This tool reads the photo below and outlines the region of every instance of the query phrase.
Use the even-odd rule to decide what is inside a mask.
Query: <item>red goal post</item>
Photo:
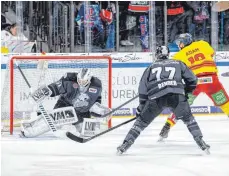
[[[9,108],[10,111],[9,116],[9,130],[10,134],[13,134],[15,124],[19,123],[15,121],[20,121],[25,114],[30,112],[33,107],[28,110],[28,109],[31,104],[28,99],[29,89],[24,81],[22,76],[19,72],[18,68],[16,68],[15,61],[16,60],[34,90],[38,88],[41,85],[46,84],[46,85],[61,78],[66,72],[72,72],[76,71],[81,68],[89,68],[94,76],[98,77],[102,82],[103,89],[102,94],[102,103],[110,108],[111,108],[112,104],[112,61],[111,57],[105,56],[15,56],[11,58],[9,67],[10,71],[10,82],[9,93],[10,97]],[[44,106],[48,112],[51,109],[56,101],[51,98],[44,102]],[[108,124],[108,127],[111,127],[111,119]],[[7,121],[7,116],[5,120]]]

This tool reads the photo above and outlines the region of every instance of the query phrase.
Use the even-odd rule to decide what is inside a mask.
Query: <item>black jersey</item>
[[[97,77],[93,77],[91,78],[91,82],[88,88],[84,93],[79,90],[79,86],[77,82],[77,74],[79,73],[68,73],[58,81],[47,86],[50,88],[52,92],[51,97],[52,97],[60,95],[59,100],[63,100],[65,104],[69,106],[73,106],[75,108],[76,112],[88,112],[95,102],[97,102],[101,103],[101,99],[102,85],[101,81]]]
[[[195,89],[197,83],[197,79],[196,77],[190,69],[183,63],[179,61],[167,59],[163,60],[158,60],[146,69],[141,79],[139,87],[139,93],[140,103],[142,102],[140,101],[145,101],[148,99],[155,99],[163,96],[169,93],[183,94],[184,95],[186,93],[184,89],[188,90],[192,90]],[[184,81],[186,85],[184,85],[183,81]]]

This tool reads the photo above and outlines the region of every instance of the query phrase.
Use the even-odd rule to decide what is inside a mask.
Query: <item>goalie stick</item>
[[[38,104],[40,105],[38,107],[42,115],[47,123],[49,127],[52,132],[56,132],[57,130],[55,125],[54,124],[53,119],[49,116],[44,107],[42,104]],[[15,63],[21,74],[30,90],[31,94],[32,92],[32,88],[26,77],[20,67],[16,60],[15,59]]]
[[[77,136],[76,136],[70,132],[66,132],[66,135],[68,138],[77,142],[83,143],[87,142],[104,134],[115,129],[132,121],[136,119],[137,118],[132,118],[134,119],[131,119],[114,127],[111,128],[96,135],[86,139],[85,138],[81,138]],[[103,117],[105,117],[113,113],[124,106],[129,103],[135,99],[139,97],[139,95],[136,96],[122,104],[116,108],[114,109],[110,112],[102,116]]]
[[[66,136],[70,139],[77,142],[81,143],[85,143],[94,139],[95,138],[96,138],[113,130],[126,124],[130,122],[135,120],[137,118],[135,117],[122,123],[113,127],[98,134],[89,138],[83,138],[76,136],[70,132],[66,132]]]

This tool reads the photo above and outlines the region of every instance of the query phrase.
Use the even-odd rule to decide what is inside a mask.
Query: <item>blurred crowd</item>
[[[129,52],[127,51],[139,52],[150,51],[149,31],[150,31],[149,7],[150,7],[149,1],[90,1],[89,5],[82,1],[74,1],[74,51],[70,52],[84,52],[86,40],[90,40],[91,53],[100,51],[107,52],[117,51],[122,52]],[[173,43],[177,36],[182,33],[190,33],[195,40],[204,40],[211,43],[211,34],[212,26],[211,13],[212,1],[155,1],[155,13],[156,19],[155,23],[156,33],[156,45],[168,44]],[[67,26],[69,26],[70,13],[72,9],[69,1],[61,1],[59,2],[52,2],[52,6],[38,4],[42,2],[33,2],[33,19],[32,24],[35,23],[30,31],[35,35],[23,36],[24,40],[34,41],[40,35],[41,40],[46,43],[52,52],[69,52],[69,49],[62,50],[52,46],[55,44],[59,45],[59,48],[63,47],[63,39],[67,38],[64,45],[68,49],[71,42],[70,32],[71,28],[64,30],[62,16],[63,11],[57,12],[56,9],[67,6]],[[218,42],[226,51],[229,43],[229,11],[227,10],[218,14]],[[8,36],[16,36],[16,21],[9,25],[4,14],[8,11],[2,5],[2,11],[1,30],[5,32],[1,33]],[[50,21],[48,16],[51,12],[54,21]],[[24,21],[27,22],[29,17],[24,13],[25,17]],[[58,40],[54,37],[58,32]],[[11,40],[9,37],[1,40]],[[50,29],[54,31],[50,36]],[[14,7],[10,6],[11,9],[16,8],[14,3]],[[28,6],[25,6],[25,10],[28,10]],[[90,30],[90,38],[87,37]],[[49,7],[53,8],[50,11]],[[60,27],[61,31],[58,31]],[[44,50],[42,47],[40,50]]]

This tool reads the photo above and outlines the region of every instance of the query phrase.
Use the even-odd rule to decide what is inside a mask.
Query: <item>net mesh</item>
[[[33,91],[43,85],[47,85],[53,82],[57,81],[68,72],[77,72],[83,68],[88,68],[91,72],[92,75],[98,77],[102,82],[102,104],[109,107],[109,99],[110,99],[108,91],[109,89],[109,59],[100,57],[101,58],[94,58],[72,57],[73,58],[64,57],[53,59],[46,58],[41,55],[42,59],[34,59],[26,57],[25,59],[21,58],[15,58],[32,88]],[[9,71],[6,72],[6,78],[5,76],[4,86],[2,90],[2,111],[1,115],[2,125],[2,131],[10,131],[10,101],[14,102],[13,103],[13,126],[15,131],[20,125],[20,121],[24,118],[30,117],[31,113],[37,110],[37,106],[35,102],[29,97],[30,90],[18,69],[14,63],[13,72],[11,69],[12,77]],[[48,97],[43,103],[43,104],[47,111],[51,111],[53,108],[59,96],[55,97]],[[10,96],[10,86],[12,88],[13,100]],[[12,85],[10,85],[10,78],[12,81]],[[6,68],[9,70],[9,64]]]

